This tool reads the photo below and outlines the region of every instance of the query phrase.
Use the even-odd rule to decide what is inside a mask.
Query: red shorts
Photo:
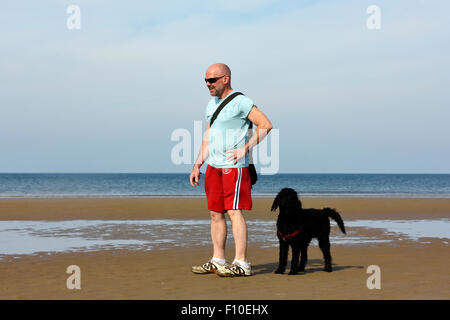
[[[240,168],[216,168],[208,165],[206,170],[205,179],[205,190],[207,198],[208,208],[211,211],[224,213],[228,210],[251,210],[252,206],[251,191],[251,182],[248,167]]]

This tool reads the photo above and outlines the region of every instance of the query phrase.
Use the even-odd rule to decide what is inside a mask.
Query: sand
[[[0,220],[52,220],[97,219],[114,220],[171,219],[210,219],[205,198],[12,198],[10,199],[0,199]],[[344,219],[409,219],[432,218],[445,218],[450,216],[450,199],[410,198],[306,198],[301,200],[304,208],[316,208],[329,207],[337,209],[342,215]],[[277,216],[269,211],[273,201],[273,198],[253,198],[253,209],[245,213],[246,217],[252,219],[275,220]]]
[[[85,252],[27,255],[0,260],[0,299],[209,299],[229,300],[242,299],[262,300],[269,299],[296,300],[317,299],[450,299],[450,259],[448,242],[441,239],[428,238],[417,241],[405,239],[384,244],[332,245],[333,265],[334,271],[330,273],[323,272],[322,256],[316,245],[311,245],[306,273],[292,276],[273,274],[277,266],[278,248],[259,248],[249,243],[248,256],[252,264],[254,276],[246,278],[221,278],[214,274],[196,275],[190,272],[190,266],[204,262],[211,256],[211,246],[202,246],[180,249],[151,251],[109,250]],[[53,220],[100,219],[108,220],[127,219],[202,219],[209,218],[204,199],[200,198],[157,199],[143,198],[65,198],[61,199],[0,199],[0,220]],[[303,200],[304,207],[333,207],[340,211],[345,221],[359,219],[431,219],[450,218],[450,199],[330,198],[308,198]],[[272,199],[264,198],[255,198],[253,211],[245,213],[247,219],[260,219],[275,220],[277,216],[269,211]],[[81,289],[69,290],[65,284],[70,275],[65,272],[69,265],[78,265],[81,271]],[[368,289],[366,283],[369,276],[366,269],[371,265],[378,265],[381,271],[381,289]],[[227,259],[232,260],[235,248],[228,246]]]

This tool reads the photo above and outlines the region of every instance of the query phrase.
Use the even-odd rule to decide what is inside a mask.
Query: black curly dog
[[[301,202],[296,191],[290,188],[284,188],[277,195],[272,205],[271,211],[275,211],[279,207],[279,213],[277,221],[277,234],[280,246],[279,255],[279,265],[275,273],[283,274],[286,268],[288,256],[289,246],[292,246],[292,257],[291,268],[289,274],[296,274],[299,272],[304,272],[307,261],[307,249],[312,238],[318,239],[319,246],[324,256],[324,271],[331,272],[332,266],[329,237],[330,231],[330,226],[329,217],[336,221],[341,231],[345,234],[346,232],[342,218],[336,210],[328,208],[320,209],[303,209]],[[301,259],[299,265],[299,255],[301,251]]]

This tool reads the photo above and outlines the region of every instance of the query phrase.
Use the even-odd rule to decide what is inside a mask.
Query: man
[[[221,111],[210,128],[210,121],[218,106],[234,91],[231,86],[231,72],[228,66],[222,63],[217,63],[209,67],[206,72],[205,83],[213,97],[207,105],[206,114],[207,124],[200,152],[190,175],[190,182],[193,187],[199,185],[200,175],[200,168],[209,156],[209,160],[205,176],[205,189],[211,220],[211,234],[213,245],[213,256],[211,260],[199,266],[192,266],[192,272],[199,274],[215,273],[221,276],[251,276],[251,267],[247,260],[247,226],[241,210],[251,210],[252,206],[250,177],[248,168],[249,160],[249,151],[265,137],[272,128],[271,122],[253,103],[251,99],[243,95],[236,96]],[[225,213],[229,215],[232,225],[233,236],[235,243],[235,258],[232,264],[225,263],[225,247],[227,232]],[[249,139],[247,133],[251,121],[257,128],[254,135]]]

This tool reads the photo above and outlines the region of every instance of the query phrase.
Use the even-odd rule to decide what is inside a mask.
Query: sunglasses
[[[204,79],[206,84],[207,82],[208,84],[208,82],[212,84],[214,83],[219,79],[225,76],[224,74],[223,76],[212,78],[206,78]]]

